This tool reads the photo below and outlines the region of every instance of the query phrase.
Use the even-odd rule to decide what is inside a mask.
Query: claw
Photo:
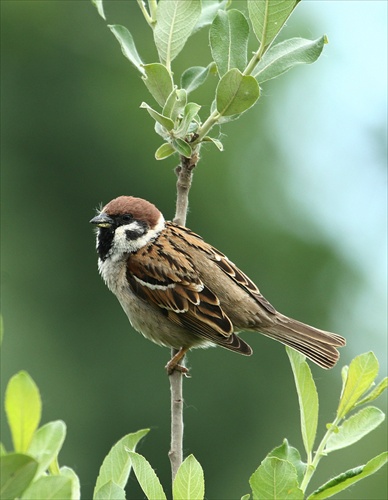
[[[185,377],[190,378],[191,378],[188,368],[185,367],[185,366],[177,364],[171,366],[169,362],[165,367],[166,371],[167,369],[167,374],[170,376],[174,371],[178,371],[182,373]]]
[[[180,372],[187,377],[190,377],[188,368],[178,363],[184,358],[186,352],[190,349],[186,348],[180,348],[178,352],[172,357],[165,367],[167,371],[168,375],[170,375],[176,370]]]

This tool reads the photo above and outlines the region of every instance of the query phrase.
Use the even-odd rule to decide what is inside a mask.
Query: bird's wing
[[[275,309],[270,303],[261,293],[257,286],[232,262],[222,253],[212,246],[208,244],[198,235],[192,231],[182,226],[172,225],[177,233],[183,235],[188,244],[202,251],[209,258],[217,264],[220,269],[238,285],[250,295],[267,311],[274,314],[277,313]]]
[[[183,252],[175,246],[173,240],[162,233],[157,239],[137,252],[130,255],[127,264],[127,278],[132,290],[136,295],[159,308],[165,313],[172,322],[190,331],[194,334],[226,348],[246,354],[251,354],[251,350],[248,345],[233,333],[233,325],[229,318],[222,309],[218,297],[201,281],[196,272],[189,254]]]
[[[213,262],[232,280],[254,299],[267,312],[274,315],[274,322],[257,330],[265,335],[275,339],[299,351],[324,368],[332,367],[338,359],[339,354],[335,347],[345,345],[345,339],[339,335],[323,331],[284,316],[277,312],[273,306],[265,299],[254,283],[223,254],[202,240],[202,238],[184,227],[172,225],[171,229],[176,237],[185,241],[185,245],[197,249],[203,255],[204,259],[209,259]]]

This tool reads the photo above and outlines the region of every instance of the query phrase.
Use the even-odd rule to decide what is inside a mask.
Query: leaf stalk
[[[137,2],[144,17],[148,25],[152,28],[154,27],[154,22],[155,22],[149,14],[147,10],[145,5],[144,0],[137,0]]]
[[[157,0],[148,0],[149,10],[150,10],[151,20],[153,24],[153,26],[156,22],[157,3]]]
[[[309,455],[305,474],[302,481],[300,487],[304,493],[317,467],[319,462],[326,454],[324,450],[329,439],[333,433],[334,429],[338,428],[339,424],[342,419],[337,416],[329,427],[319,445],[314,455],[314,458],[311,462],[311,455]]]
[[[261,43],[259,49],[255,52],[253,56],[249,62],[243,73],[245,75],[251,75],[254,69],[260,60],[262,56],[264,51],[264,47],[263,43]]]
[[[222,115],[216,110],[214,110],[209,116],[206,120],[199,128],[197,132],[197,137],[195,141],[193,141],[192,146],[194,146],[200,143],[203,138],[204,137],[205,137],[210,130],[217,122]]]

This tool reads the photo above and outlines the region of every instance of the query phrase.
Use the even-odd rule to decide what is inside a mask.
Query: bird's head
[[[159,210],[152,204],[143,199],[130,196],[120,196],[111,201],[94,217],[89,221],[97,227],[97,250],[101,260],[105,260],[108,258],[120,258],[125,254],[131,253],[135,252],[156,238],[165,227],[165,221],[163,216]]]

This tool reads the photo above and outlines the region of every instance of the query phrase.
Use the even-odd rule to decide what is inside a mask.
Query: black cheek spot
[[[138,230],[126,230],[125,233],[127,239],[129,240],[133,240],[138,238],[142,233],[140,233],[140,235]]]
[[[129,229],[125,230],[125,234],[127,239],[130,240],[134,240],[139,238],[145,234],[147,230],[147,225],[145,222],[138,220],[137,222],[136,220],[136,225],[133,229]]]

